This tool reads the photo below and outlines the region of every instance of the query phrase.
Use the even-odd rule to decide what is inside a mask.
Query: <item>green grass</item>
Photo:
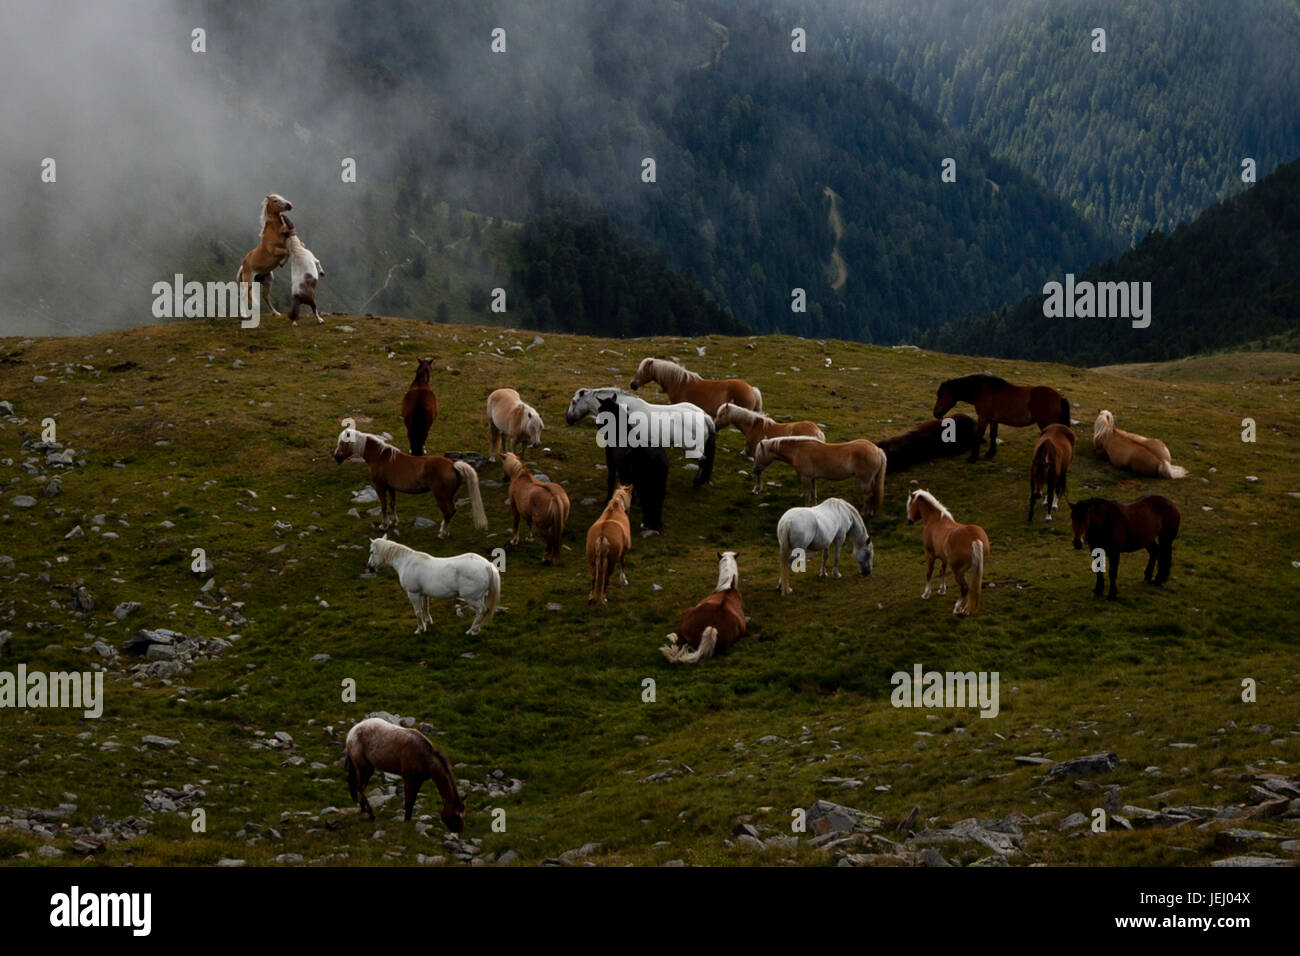
[[[599,863],[825,863],[828,857],[804,846],[754,855],[721,844],[742,816],[787,828],[791,810],[824,797],[897,819],[919,804],[923,821],[1091,810],[1098,797],[1012,761],[1035,751],[1057,759],[1114,749],[1126,763],[1112,777],[1127,803],[1220,805],[1245,801],[1244,768],[1300,759],[1295,548],[1297,385],[1270,377],[1192,382],[794,338],[601,340],[526,332],[335,315],[324,329],[271,319],[252,332],[210,323],[176,323],[87,338],[0,340],[0,394],[27,424],[1,422],[0,547],[16,564],[0,570],[0,627],[15,632],[0,668],[83,669],[91,634],[117,646],[140,625],[239,640],[222,658],[202,661],[167,685],[111,669],[102,719],[51,710],[7,711],[0,751],[0,807],[53,807],[67,790],[78,795],[72,825],[142,813],[145,791],[196,782],[206,789],[207,833],[195,834],[181,815],[157,814],[149,836],[98,853],[97,863],[210,863],[227,856],[262,864],[285,852],[316,860],[391,863],[440,852],[437,793],[425,787],[416,814],[434,814],[429,838],[400,821],[400,799],[382,808],[378,825],[358,822],[337,763],[347,726],[378,709],[430,722],[464,785],[482,783],[496,768],[525,782],[517,796],[468,796],[467,832],[492,853],[512,847],[530,864],[594,840]],[[775,522],[800,494],[794,473],[777,464],[763,495],[753,497],[739,433],[721,436],[714,484],[699,491],[673,452],[664,536],[634,540],[627,588],[613,587],[608,609],[589,610],[582,544],[606,487],[591,422],[567,429],[562,412],[576,386],[627,382],[640,358],[653,353],[715,377],[741,376],[761,386],[769,412],[822,421],[831,440],[890,435],[928,417],[938,381],[984,368],[1018,382],[1052,384],[1066,393],[1081,424],[1070,494],[1130,498],[1153,489],[1174,497],[1185,516],[1168,587],[1144,587],[1138,556],[1121,562],[1118,602],[1094,601],[1086,554],[1071,549],[1068,521],[1024,523],[1032,429],[1005,429],[996,462],[941,461],[888,478],[885,514],[872,520],[876,574],[827,582],[796,574],[794,596],[776,595]],[[483,400],[493,387],[514,386],[544,415],[546,453],[528,455],[533,467],[564,483],[574,504],[561,567],[542,566],[540,542],[512,550],[503,583],[505,610],[475,639],[445,605],[434,633],[412,637],[413,615],[391,572],[361,579],[372,518],[349,518],[350,493],[366,485],[365,466],[329,458],[342,416],[364,416],[404,440],[397,408],[419,355],[433,354],[441,412],[429,448],[486,452]],[[950,596],[924,602],[921,533],[902,518],[910,480],[934,492],[961,520],[982,523],[992,543],[981,616],[955,620]],[[718,549],[738,550],[751,633],[728,654],[693,667],[669,665],[656,651],[685,608],[712,589]],[[1122,832],[1069,840],[1050,822],[1031,828],[1024,862],[1145,865],[1213,860],[1213,829]],[[891,672],[925,669],[1000,671],[1001,714],[891,708]],[[1163,438],[1192,476],[1161,483],[1116,471],[1090,456],[1090,423],[1101,406],[1113,409],[1120,427]],[[404,542],[439,556],[503,546],[510,529],[504,487],[483,488],[491,529],[477,533],[462,508],[446,541],[410,525],[415,516],[438,517],[431,497],[399,497]],[[48,499],[20,444],[49,416],[87,466],[64,470],[62,495]],[[188,568],[198,546],[249,623],[235,628],[195,605],[203,579]],[[302,767],[253,742],[282,729],[293,736]],[[67,582],[84,577],[97,605],[86,615],[67,610]],[[38,839],[0,829],[0,859],[35,849]],[[237,833],[252,821],[280,831],[250,847]],[[151,732],[182,740],[173,751],[146,750],[138,740]],[[346,810],[336,830],[309,819],[329,804]],[[86,519],[101,512],[118,540],[102,541]],[[111,609],[130,599],[145,607],[122,624]],[[1258,681],[1258,703],[1241,703],[1242,678]],[[1241,442],[1241,418],[1257,419],[1258,442]],[[492,807],[506,808],[506,833],[490,830]],[[343,679],[357,681],[357,703],[341,702]],[[822,781],[831,777],[866,779],[860,790]],[[656,702],[642,702],[643,679],[656,681]],[[29,511],[10,505],[23,492],[39,499]],[[63,540],[79,522],[88,536]]]

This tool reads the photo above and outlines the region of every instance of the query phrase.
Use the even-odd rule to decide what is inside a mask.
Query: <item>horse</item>
[[[317,307],[315,293],[319,278],[324,272],[321,263],[299,238],[292,220],[286,215],[281,215],[282,220],[289,230],[286,240],[286,244],[291,272],[291,283],[292,295],[290,315],[291,326],[296,327],[300,307],[305,304],[310,307],[319,324],[323,324],[323,319]]]
[[[456,511],[455,495],[463,483],[469,493],[474,526],[481,530],[487,529],[487,519],[483,508],[477,473],[467,461],[454,461],[442,456],[415,456],[405,454],[376,435],[362,432],[350,425],[339,434],[333,456],[338,464],[355,457],[360,457],[369,465],[370,478],[380,500],[382,515],[380,527],[385,530],[395,530],[398,523],[396,493],[417,494],[432,491],[443,517],[438,536],[443,539],[449,536],[449,523]]]
[[[424,781],[432,778],[444,802],[440,816],[450,832],[457,834],[463,833],[465,804],[459,792],[454,772],[449,762],[420,731],[395,725],[381,718],[374,717],[360,721],[349,730],[345,744],[345,761],[349,791],[354,802],[359,802],[359,813],[367,813],[372,821],[376,817],[364,791],[374,771],[401,774],[404,787],[405,821],[411,821],[415,800]]]
[[[1120,553],[1145,549],[1150,553],[1143,580],[1160,587],[1168,578],[1172,559],[1172,544],[1178,533],[1181,521],[1180,511],[1171,500],[1161,495],[1149,494],[1140,497],[1128,504],[1096,498],[1070,503],[1074,549],[1082,549],[1085,540],[1090,551],[1103,550],[1109,570],[1110,584],[1108,599],[1117,599],[1116,580]],[[1097,570],[1094,596],[1101,596],[1104,584],[1104,571]],[[1158,570],[1153,580],[1153,571],[1158,565]]]
[[[570,501],[563,487],[556,482],[539,482],[514,453],[506,452],[502,457],[503,471],[509,482],[509,498],[513,519],[513,533],[507,544],[514,546],[519,544],[519,527],[522,519],[529,528],[528,541],[533,541],[535,529],[546,543],[544,561],[553,564],[558,563],[564,526],[570,513]]]
[[[959,455],[978,448],[980,441],[976,434],[977,424],[975,419],[963,412],[941,418],[932,418],[903,433],[878,441],[877,446],[887,454],[890,472],[899,472],[917,464],[939,458]]]
[[[940,595],[946,594],[946,574],[950,564],[959,589],[960,599],[955,603],[953,614],[960,617],[979,612],[983,574],[986,559],[990,551],[989,539],[984,529],[976,525],[957,524],[949,510],[927,491],[916,488],[909,496],[907,508],[908,523],[913,524],[920,519],[924,522],[923,539],[927,562],[926,583],[921,599],[928,599],[931,595],[931,579],[936,558],[940,561]],[[967,569],[972,573],[969,588],[965,576]]]
[[[1099,456],[1121,469],[1129,469],[1143,476],[1179,479],[1188,476],[1187,468],[1172,464],[1170,451],[1163,442],[1115,428],[1114,415],[1108,410],[1101,410],[1094,425],[1093,439],[1094,449]]]
[[[1044,428],[1031,456],[1030,483],[1031,488],[1027,521],[1032,523],[1035,504],[1039,496],[1043,495],[1046,522],[1052,521],[1052,512],[1057,510],[1060,495],[1066,492],[1068,468],[1071,462],[1075,443],[1075,434],[1068,425],[1052,424]]]
[[[536,447],[541,445],[541,432],[544,426],[542,418],[534,408],[523,401],[516,390],[509,388],[501,388],[492,392],[487,399],[487,415],[489,422],[489,461],[495,461],[498,442],[502,451],[519,451],[526,447]],[[508,448],[506,439],[512,444]]]
[[[731,402],[726,402],[718,407],[714,418],[715,424],[719,429],[733,424],[745,437],[747,441],[742,455],[752,458],[758,442],[766,438],[793,436],[809,436],[825,442],[825,434],[815,422],[803,421],[779,423],[763,413],[750,410]]]
[[[712,380],[706,379],[675,362],[647,357],[643,359],[630,383],[630,387],[634,392],[643,384],[654,382],[662,388],[671,403],[688,402],[704,409],[716,409],[724,403],[730,402],[748,410],[762,412],[762,396],[759,390],[741,379]]]
[[[939,387],[933,412],[934,418],[940,418],[960,400],[975,405],[978,417],[976,439],[982,439],[989,428],[989,447],[984,458],[993,459],[996,453],[998,424],[1020,427],[1035,423],[1041,428],[1054,423],[1069,425],[1070,419],[1070,403],[1056,390],[1047,386],[1015,386],[996,376],[985,374],[975,374],[946,381]],[[975,462],[978,456],[978,444],[971,448],[968,461]]]
[[[858,490],[863,496],[862,515],[867,516],[877,514],[883,503],[887,457],[875,444],[864,438],[840,443],[826,443],[811,437],[766,438],[757,445],[754,459],[755,495],[762,489],[762,472],[774,461],[779,460],[791,465],[802,479],[805,506],[816,504],[816,483],[818,479],[839,480],[856,477]]]
[[[259,217],[259,244],[243,257],[236,275],[237,282],[246,283],[258,282],[261,286],[262,297],[269,311],[276,316],[281,314],[274,307],[270,296],[273,271],[283,265],[289,257],[287,238],[292,228],[283,221],[282,214],[294,208],[290,202],[278,194],[268,194],[262,202]]]
[[[499,570],[492,562],[477,554],[467,553],[448,558],[434,557],[383,537],[372,539],[367,568],[372,573],[383,567],[393,568],[417,615],[416,635],[425,632],[433,622],[430,606],[431,599],[457,598],[475,610],[475,617],[466,634],[475,635],[491,620],[500,601],[501,585]]]
[[[438,399],[430,386],[432,359],[418,359],[416,374],[402,400],[399,411],[405,426],[412,455],[423,456],[429,432],[439,413]]]
[[[606,591],[609,579],[617,565],[621,584],[626,586],[628,582],[625,572],[625,558],[631,547],[630,525],[627,513],[631,503],[632,490],[629,486],[619,485],[601,515],[588,531],[586,545],[586,553],[591,581],[589,603],[607,603]]]
[[[737,552],[719,552],[718,581],[714,591],[694,606],[683,613],[679,630],[666,636],[668,643],[660,648],[661,653],[672,663],[696,663],[730,647],[745,634],[747,626],[739,584]]]
[[[641,528],[658,532],[662,530],[662,511],[665,498],[669,465],[665,449],[658,447],[606,445],[605,449],[607,482],[607,501],[613,497],[617,481],[633,487],[632,503],[639,504],[642,512]],[[617,415],[617,402],[611,397],[599,401],[598,412]]]
[[[837,565],[845,538],[850,539],[853,555],[862,575],[870,575],[873,567],[873,547],[870,536],[858,511],[848,502],[840,498],[830,498],[815,507],[797,507],[787,510],[778,521],[777,532],[780,554],[780,568],[778,592],[785,596],[793,592],[789,580],[792,552],[798,548],[806,554],[821,551],[821,566],[818,577],[827,577],[827,557],[830,550],[835,550],[831,577],[842,578]]]
[[[566,411],[566,423],[573,426],[589,415],[596,416],[599,428],[597,442],[605,447],[612,445],[623,447],[682,447],[687,458],[699,458],[699,470],[693,482],[694,488],[710,482],[716,448],[716,427],[711,417],[701,408],[688,402],[665,405],[656,405],[612,387],[579,388],[574,394]],[[600,401],[612,398],[617,404],[617,414],[600,417]]]

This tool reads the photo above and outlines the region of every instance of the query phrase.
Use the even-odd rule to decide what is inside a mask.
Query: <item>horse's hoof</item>
[[[1044,518],[1045,522],[1052,522],[1053,519],[1051,514],[1049,513]]]
[[[921,598],[924,600],[928,600],[931,596],[931,591],[927,589],[927,590],[922,593]]]

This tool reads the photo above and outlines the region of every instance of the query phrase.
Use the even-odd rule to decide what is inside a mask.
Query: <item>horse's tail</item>
[[[755,404],[753,410],[756,412],[763,412],[763,404],[762,393],[757,387],[751,386],[753,392]]]
[[[1181,466],[1176,465],[1169,461],[1161,461],[1158,472],[1160,477],[1171,479],[1180,479],[1186,477],[1189,473],[1187,469]]]
[[[609,543],[602,533],[595,543],[595,551],[596,575],[593,589],[595,598],[599,600],[605,596],[608,584]]]
[[[466,485],[470,499],[474,526],[481,530],[486,530],[488,524],[480,492],[479,481],[477,473],[473,466],[464,460],[456,460],[454,464],[454,469],[461,477]]]
[[[1069,426],[1071,420],[1070,411],[1070,405],[1067,398],[1062,397],[1060,415],[1058,423]]]
[[[971,565],[972,571],[966,609],[969,614],[979,613],[985,557],[983,543],[975,540],[972,544],[972,552]]]
[[[494,613],[500,602],[501,590],[501,580],[500,573],[496,565],[489,562],[489,583],[484,602],[484,614],[479,627],[487,625],[492,620]]]
[[[716,627],[708,626],[703,631],[698,648],[691,654],[683,658],[690,663],[695,663],[702,659],[713,657],[716,647],[718,632]]]
[[[887,465],[887,456],[882,449],[880,453],[881,459],[880,465],[872,481],[869,514],[874,515],[880,513],[883,507],[885,488],[885,481]]]
[[[352,759],[350,754],[345,752],[344,758],[350,795],[353,803],[358,803],[359,783],[358,771],[355,764]]]

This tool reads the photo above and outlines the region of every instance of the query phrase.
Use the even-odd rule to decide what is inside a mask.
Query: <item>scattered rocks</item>
[[[1048,779],[1065,779],[1083,776],[1094,776],[1113,772],[1120,767],[1121,761],[1114,752],[1098,754],[1074,758],[1055,764],[1047,774]]]

